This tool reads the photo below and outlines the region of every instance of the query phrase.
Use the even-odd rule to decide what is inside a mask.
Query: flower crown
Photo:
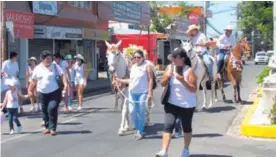
[[[143,52],[145,56],[147,55],[147,51],[145,49],[144,50],[142,46],[139,46],[130,44],[129,47],[123,49],[123,54],[125,54],[125,55],[133,57],[135,52],[135,51],[140,50]]]

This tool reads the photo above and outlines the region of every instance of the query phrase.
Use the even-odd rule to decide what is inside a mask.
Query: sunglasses
[[[141,59],[143,57],[139,56],[134,56],[134,59]]]

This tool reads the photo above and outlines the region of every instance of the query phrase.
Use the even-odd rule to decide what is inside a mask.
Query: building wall
[[[57,4],[57,8],[58,12],[57,16],[51,16],[39,14],[35,14],[35,24],[38,25],[47,25],[58,26],[71,27],[92,28],[96,29],[107,30],[108,28],[108,19],[101,18],[101,15],[98,16],[98,2],[91,2],[94,7],[90,10],[82,8],[75,7],[71,5],[66,1],[58,1]],[[8,9],[27,12],[32,13],[32,1],[7,1],[9,2],[5,2],[6,6],[7,10]],[[106,12],[106,10],[101,11]],[[104,8],[102,9],[107,9],[108,8]]]

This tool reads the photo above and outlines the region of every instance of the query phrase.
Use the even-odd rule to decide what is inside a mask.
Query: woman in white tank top
[[[168,157],[168,150],[171,137],[175,124],[176,119],[180,118],[182,125],[182,129],[184,133],[184,148],[182,152],[182,157],[189,157],[189,147],[192,136],[192,119],[193,115],[196,105],[197,78],[191,67],[191,62],[186,53],[184,49],[178,48],[173,51],[171,55],[172,60],[172,64],[167,67],[165,72],[161,81],[161,85],[165,86],[169,83],[169,98],[167,103],[164,107],[165,112],[164,133],[163,132],[162,150],[155,155],[158,157]]]
[[[32,77],[33,71],[37,64],[37,59],[34,57],[29,58],[29,64],[26,70],[26,88],[28,89],[30,82]],[[34,96],[30,97],[30,99],[32,106],[30,110],[33,111],[39,111],[41,108],[38,102],[36,102],[37,100],[36,101],[37,97],[37,93],[35,89],[33,89]]]
[[[129,84],[129,94],[130,112],[132,116],[132,120],[134,125],[137,130],[135,137],[136,140],[139,140],[143,138],[144,131],[146,106],[146,101],[152,98],[153,88],[153,72],[152,68],[145,60],[144,52],[139,50],[137,50],[134,55],[135,62],[136,63],[132,65],[130,73],[130,79],[115,79],[119,82],[122,83]]]

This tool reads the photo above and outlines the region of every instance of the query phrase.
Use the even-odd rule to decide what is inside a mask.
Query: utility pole
[[[206,36],[207,34],[207,16],[208,8],[210,4],[210,2],[208,1],[204,1],[204,7],[203,22],[203,31]]]
[[[254,56],[255,58],[255,49],[254,36],[255,34],[254,30],[252,30],[251,35],[252,51],[253,58]]]
[[[2,65],[2,61],[6,60],[7,59],[6,54],[6,48],[7,44],[6,37],[6,30],[5,15],[5,2],[3,1],[1,1],[1,40],[2,38],[1,43],[1,63]]]
[[[273,41],[273,48],[275,54],[276,52],[275,53],[276,50],[276,3],[274,0],[273,3],[273,22],[274,20],[273,25],[274,34]]]

